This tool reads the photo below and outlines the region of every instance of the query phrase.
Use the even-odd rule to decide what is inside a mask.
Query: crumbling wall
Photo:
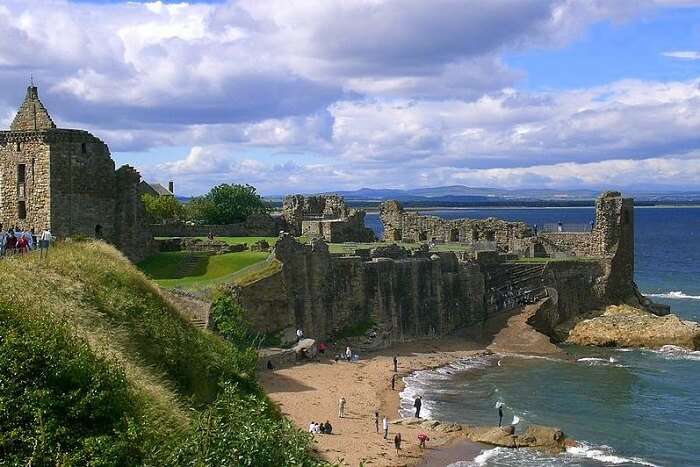
[[[251,215],[243,222],[231,224],[209,225],[190,225],[183,223],[151,224],[149,227],[155,237],[203,237],[211,233],[216,237],[230,237],[251,236],[276,237],[284,228],[282,219],[278,216],[262,215]]]
[[[304,197],[303,195],[291,195],[284,198],[282,216],[285,222],[286,231],[295,236],[305,235],[311,238],[322,238],[331,243],[354,242],[370,242],[376,240],[373,231],[364,225],[365,211],[348,208],[343,198],[337,195],[325,195]]]
[[[237,291],[239,299],[250,315],[258,331],[265,332],[279,331],[287,326],[301,327],[308,336],[326,338],[357,324],[372,322],[385,332],[391,341],[421,336],[442,335],[484,319],[484,278],[477,264],[460,262],[451,252],[429,256],[421,253],[397,259],[377,257],[367,260],[355,256],[345,257],[331,256],[324,241],[316,241],[309,245],[300,244],[288,235],[281,237],[276,246],[275,255],[284,264],[281,272]]]
[[[400,203],[392,200],[383,203],[380,207],[380,218],[383,224],[385,241],[406,241],[410,242],[433,241],[472,243],[487,241],[495,241],[500,251],[514,251],[516,241],[533,235],[529,227],[523,222],[510,222],[494,218],[482,219],[465,219],[447,220],[434,216],[427,216],[412,212],[406,211]]]
[[[157,247],[154,242],[152,233],[148,230],[146,221],[147,217],[143,203],[141,199],[142,191],[140,184],[140,174],[133,167],[126,165],[119,168],[115,173],[114,227],[111,240],[132,262],[137,262],[152,254],[157,253]]]

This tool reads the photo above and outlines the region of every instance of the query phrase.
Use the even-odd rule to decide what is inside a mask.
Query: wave
[[[670,360],[683,360],[700,361],[700,351],[692,351],[688,349],[682,347],[671,345],[664,345],[660,349],[651,351],[656,354]]]
[[[648,297],[662,298],[669,299],[679,299],[696,300],[700,300],[700,296],[688,295],[681,291],[672,291],[665,293],[645,293],[644,295]]]
[[[585,458],[595,460],[605,464],[611,464],[615,465],[624,464],[634,464],[655,467],[660,467],[639,457],[625,457],[615,454],[611,447],[605,446],[593,446],[586,443],[579,443],[575,446],[566,448],[567,455],[577,458]]]
[[[541,467],[548,466],[555,467],[571,465],[580,465],[583,460],[594,461],[595,464],[608,465],[637,465],[653,467],[660,467],[640,457],[625,457],[615,453],[609,446],[596,446],[585,443],[580,443],[575,446],[567,448],[565,453],[559,456],[546,454],[532,449],[512,449],[500,447],[483,450],[472,462],[460,461],[449,465],[448,467],[485,467],[491,465],[496,465],[505,467],[516,466],[533,466]]]

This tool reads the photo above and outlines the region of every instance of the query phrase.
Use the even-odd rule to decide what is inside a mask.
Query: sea
[[[496,403],[504,405],[504,422],[510,423],[516,416],[520,425],[539,424],[559,427],[579,444],[559,456],[547,456],[531,450],[484,449],[476,459],[457,462],[450,467],[490,466],[700,466],[700,353],[669,347],[659,350],[605,349],[562,346],[569,358],[559,359],[512,354],[487,356],[461,360],[441,369],[417,372],[405,378],[406,388],[401,394],[403,415],[410,415],[414,395],[422,394],[425,417],[451,422],[494,425],[498,421]],[[700,207],[636,207],[635,212],[635,280],[641,291],[654,300],[671,306],[672,312],[684,319],[700,321]],[[448,219],[495,217],[540,225],[549,223],[586,224],[594,218],[594,208],[467,208],[463,209],[433,209],[420,212]],[[381,234],[381,226],[377,214],[369,213],[366,219],[368,225]]]

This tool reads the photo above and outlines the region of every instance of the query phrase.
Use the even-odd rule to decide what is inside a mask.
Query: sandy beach
[[[302,429],[308,430],[309,423],[330,421],[333,428],[333,435],[315,435],[315,449],[322,458],[351,466],[367,465],[382,466],[442,465],[451,455],[476,456],[485,446],[470,442],[458,433],[445,433],[414,426],[390,425],[388,440],[383,438],[381,419],[385,414],[390,421],[399,418],[399,394],[403,387],[403,377],[417,370],[441,367],[459,359],[490,351],[486,348],[493,343],[497,344],[497,351],[512,351],[538,353],[551,353],[556,349],[525,323],[525,318],[532,310],[531,306],[517,311],[496,318],[462,336],[445,338],[420,340],[394,345],[388,349],[361,355],[358,362],[334,361],[327,356],[316,362],[271,371],[266,370],[259,372],[259,379],[270,398],[280,407],[281,411]],[[394,354],[398,359],[398,374],[395,390],[391,390],[392,362]],[[424,431],[431,437],[424,452],[419,449],[417,434]],[[346,416],[342,419],[337,416],[340,397],[347,399]],[[393,441],[396,432],[402,433],[402,451],[397,455]],[[513,333],[519,335],[517,349],[508,349],[509,336]],[[380,412],[380,433],[375,432],[374,411]],[[523,335],[532,333],[534,337],[527,339],[529,345],[523,345]]]
[[[483,352],[483,347],[463,339],[452,338],[439,341],[418,341],[394,346],[390,349],[371,354],[361,355],[360,361],[351,363],[324,358],[320,361],[278,370],[261,372],[259,378],[270,398],[278,404],[283,413],[303,429],[307,429],[311,421],[322,422],[329,421],[333,427],[333,435],[316,435],[316,450],[324,459],[352,466],[366,465],[385,466],[418,465],[423,453],[419,448],[417,434],[425,431],[430,437],[426,452],[452,442],[458,435],[437,432],[414,426],[390,426],[388,440],[383,438],[381,419],[385,414],[390,421],[399,418],[399,393],[403,387],[402,377],[416,370],[443,366],[457,359]],[[393,372],[392,359],[395,354],[398,359],[399,377],[392,392],[390,383]],[[398,431],[403,436],[402,451],[397,456],[393,440]],[[346,417],[338,418],[338,404],[341,397],[346,398]],[[375,431],[374,411],[380,412],[379,434]],[[475,455],[483,448],[475,443],[471,443],[476,447]]]

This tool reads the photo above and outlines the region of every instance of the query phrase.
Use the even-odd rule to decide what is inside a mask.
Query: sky
[[[1,0],[0,17],[0,127],[8,128],[32,75],[41,98],[59,127],[87,129],[108,144],[116,163],[136,166],[146,180],[163,183],[174,179],[178,195],[198,195],[221,183],[249,183],[267,195],[369,188],[407,188],[462,184],[475,187],[700,191],[700,0],[232,0],[185,2],[145,2],[110,0]]]

